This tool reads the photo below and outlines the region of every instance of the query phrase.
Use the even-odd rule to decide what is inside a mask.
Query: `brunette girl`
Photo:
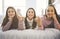
[[[19,19],[18,20],[17,14],[14,8],[12,7],[8,7],[6,11],[6,15],[3,21],[2,26],[2,30],[5,31],[13,29],[17,29],[22,30],[24,29],[23,25],[23,21]]]

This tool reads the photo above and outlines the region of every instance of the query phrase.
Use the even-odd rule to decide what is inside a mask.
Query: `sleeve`
[[[10,21],[4,26],[2,26],[2,30],[5,31],[6,31],[10,28],[11,22]]]
[[[18,24],[18,30],[24,30],[25,28],[24,21],[22,20],[20,20]]]
[[[54,20],[54,24],[55,28],[59,29],[60,31],[60,23],[58,21]]]

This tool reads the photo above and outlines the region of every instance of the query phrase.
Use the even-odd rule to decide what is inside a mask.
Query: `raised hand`
[[[42,22],[40,18],[41,17],[36,17],[35,20],[36,21],[38,26],[41,26]]]
[[[10,22],[11,21],[14,19],[10,17],[8,18]]]

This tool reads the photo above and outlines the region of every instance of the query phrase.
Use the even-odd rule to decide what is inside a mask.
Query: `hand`
[[[11,20],[12,22],[12,18],[8,18],[10,22]]]
[[[24,30],[24,27],[22,26],[18,26],[18,30]]]
[[[57,29],[59,29],[60,31],[60,23],[57,27]]]
[[[23,21],[25,19],[23,18],[25,17],[19,16],[17,17],[19,21]]]
[[[36,21],[38,26],[41,26],[42,22],[40,18],[41,17],[38,17],[34,20]]]
[[[44,30],[44,27],[40,26],[42,27],[38,27],[38,30]]]
[[[55,20],[57,19],[55,13],[53,16],[54,21]]]
[[[40,19],[39,17],[36,17],[35,20],[37,23],[41,20]]]

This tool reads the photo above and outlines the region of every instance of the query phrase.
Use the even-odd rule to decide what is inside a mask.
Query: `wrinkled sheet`
[[[60,31],[56,29],[48,28],[44,30],[35,30],[31,29],[23,30],[11,30],[3,32],[4,31],[0,30],[0,39],[60,39]]]

